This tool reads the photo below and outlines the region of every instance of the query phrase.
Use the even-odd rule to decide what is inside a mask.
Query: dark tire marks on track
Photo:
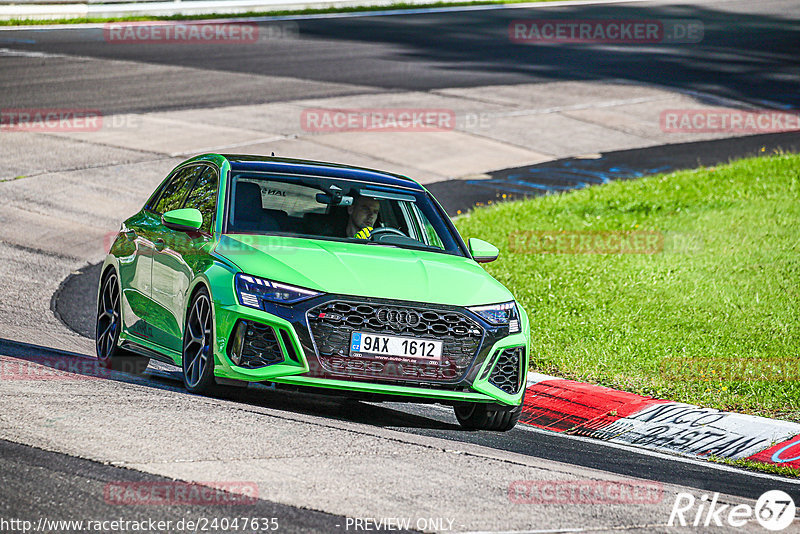
[[[321,512],[299,508],[257,499],[240,504],[229,504],[241,496],[226,494],[204,505],[168,504],[116,504],[112,497],[118,493],[106,491],[107,485],[113,484],[112,488],[146,488],[141,492],[146,496],[148,487],[160,488],[158,495],[164,495],[175,482],[170,479],[23,445],[0,439],[0,481],[0,517],[6,520],[15,519],[32,521],[34,527],[41,517],[51,520],[98,521],[119,519],[138,522],[159,521],[172,521],[172,528],[154,531],[191,531],[177,529],[175,524],[182,519],[196,521],[200,518],[226,518],[230,520],[243,517],[277,518],[280,532],[306,533],[310,532],[327,533],[343,530],[345,518]],[[85,532],[90,529],[65,528],[48,530],[55,532]],[[155,532],[151,529],[126,529],[121,527],[113,530]],[[128,496],[137,494],[132,490]]]

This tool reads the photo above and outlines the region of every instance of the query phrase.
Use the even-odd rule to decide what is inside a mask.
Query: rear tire
[[[520,416],[522,409],[522,405],[516,407],[510,410],[502,410],[490,409],[489,405],[480,403],[471,403],[466,405],[456,406],[454,408],[455,414],[461,426],[466,429],[473,430],[507,431],[512,429],[516,424]]]
[[[213,309],[208,291],[203,287],[193,297],[187,317],[183,343],[182,358],[183,379],[185,388],[190,392],[203,395],[211,395],[217,391],[217,386],[214,378],[213,325]]]
[[[118,346],[119,339],[122,323],[120,308],[120,290],[115,270],[109,270],[102,279],[97,306],[96,335],[96,353],[100,367],[135,375],[141,375],[148,366],[149,358],[137,355],[123,349]]]

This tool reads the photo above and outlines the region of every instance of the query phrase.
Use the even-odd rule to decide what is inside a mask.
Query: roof
[[[223,154],[222,156],[228,160],[231,166],[231,170],[235,172],[247,171],[254,172],[273,172],[289,174],[301,174],[333,178],[358,180],[377,184],[401,187],[422,191],[425,189],[417,182],[405,176],[371,169],[340,164],[316,161],[253,155],[235,155]]]

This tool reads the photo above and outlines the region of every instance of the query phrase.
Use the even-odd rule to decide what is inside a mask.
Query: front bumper
[[[521,403],[528,366],[529,347],[527,318],[523,316],[521,332],[509,335],[505,327],[493,327],[465,308],[335,295],[323,295],[289,307],[274,305],[263,311],[235,304],[215,304],[216,333],[216,376],[229,379],[325,388],[363,393],[453,402],[490,402],[513,407]],[[392,335],[413,335],[445,341],[441,365],[390,362],[386,364],[363,358],[351,357],[347,351],[352,330],[364,330]],[[388,327],[377,320],[378,310],[402,309],[421,311],[429,323]],[[234,344],[236,328],[250,332],[248,361],[230,356],[241,356],[235,348],[243,346],[240,339]],[[273,357],[263,357],[264,350],[278,350]],[[330,310],[343,312],[331,322]],[[259,353],[259,359],[251,357],[254,351]],[[250,368],[254,360],[260,367]]]

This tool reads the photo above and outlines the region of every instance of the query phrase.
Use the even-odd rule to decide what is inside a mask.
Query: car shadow
[[[0,381],[9,380],[107,380],[192,395],[182,387],[181,371],[159,363],[150,365],[143,375],[137,376],[106,369],[100,366],[95,358],[80,353],[0,338]],[[382,405],[339,396],[275,389],[258,385],[254,387],[222,387],[215,398],[270,409],[386,428],[407,428],[437,430],[453,430],[461,428],[456,422],[450,423],[422,415],[410,413]]]

